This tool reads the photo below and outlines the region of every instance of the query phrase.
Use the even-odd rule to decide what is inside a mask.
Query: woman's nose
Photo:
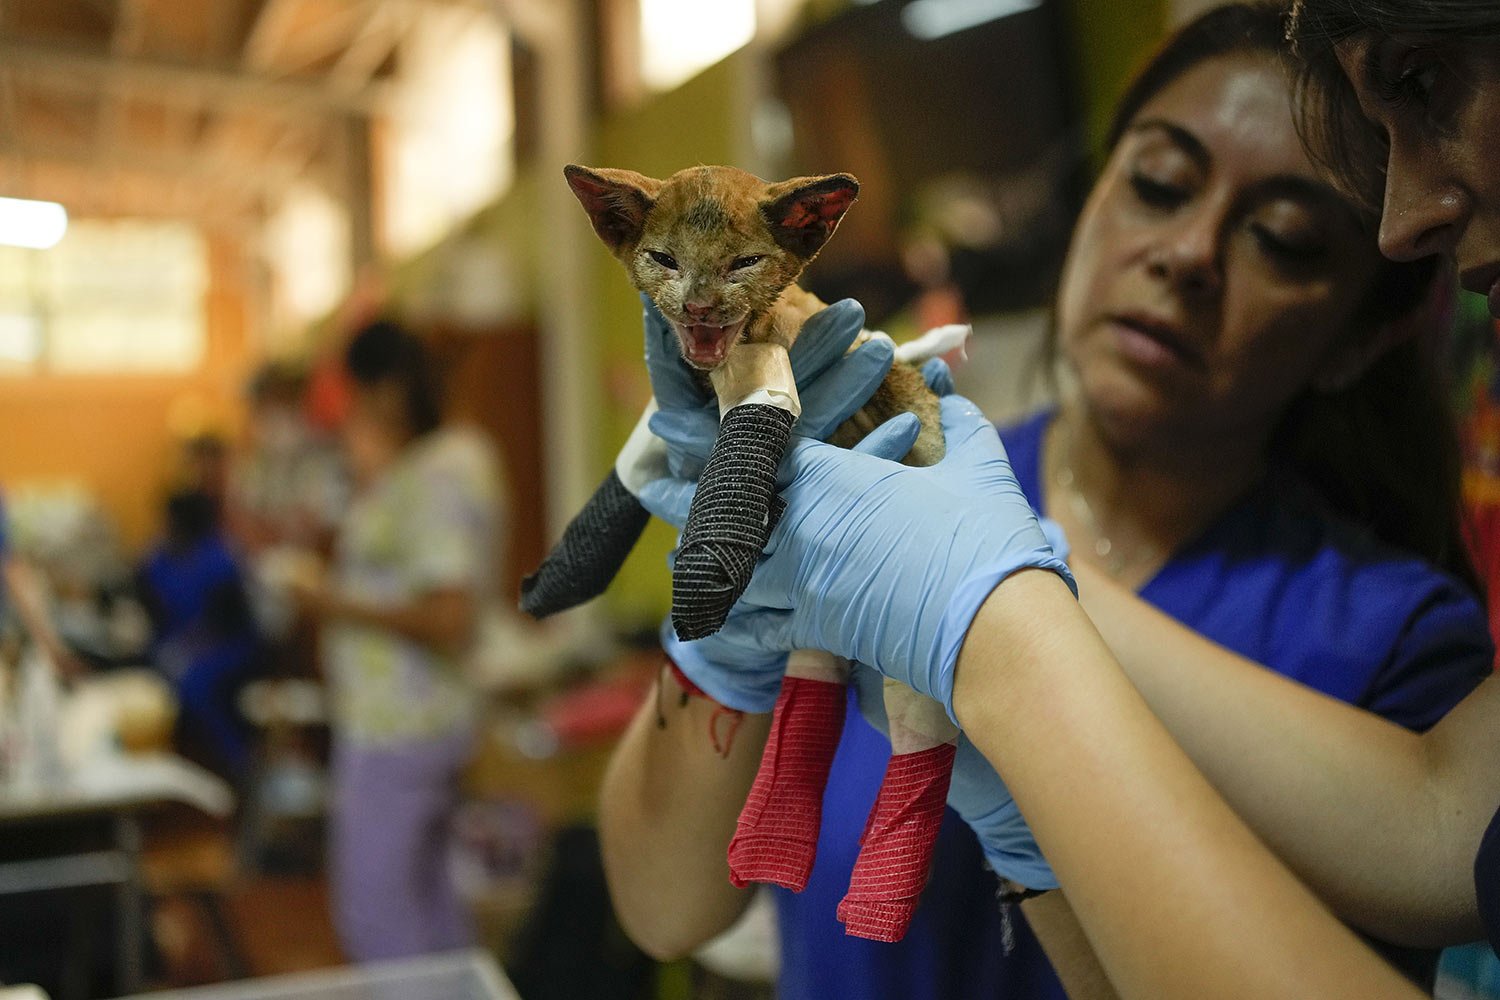
[[[1388,162],[1383,208],[1378,239],[1383,255],[1395,260],[1413,260],[1439,253],[1452,255],[1473,210],[1471,195],[1460,185],[1444,177],[1436,160],[1410,155],[1393,146]]]
[[[1179,218],[1177,225],[1165,232],[1149,252],[1148,265],[1153,273],[1177,286],[1183,292],[1200,294],[1217,290],[1220,286],[1220,248],[1219,227],[1207,212]]]

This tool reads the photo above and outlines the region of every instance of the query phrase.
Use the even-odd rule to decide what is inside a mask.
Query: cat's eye
[[[662,267],[672,270],[678,270],[678,262],[671,256],[663,252],[648,249],[647,253],[650,258]]]
[[[750,255],[737,258],[731,263],[731,270],[739,270],[750,267],[761,261],[764,255]]]

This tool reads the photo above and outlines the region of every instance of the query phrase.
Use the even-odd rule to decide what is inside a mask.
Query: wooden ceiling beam
[[[279,79],[235,68],[216,68],[137,57],[119,59],[97,52],[0,37],[0,66],[33,79],[45,79],[52,86],[96,93],[101,82],[116,84],[134,94],[165,104],[251,105],[271,113],[295,117],[330,113],[366,115],[380,115],[390,103],[390,89],[380,83],[369,83],[355,93],[340,93],[318,83]]]
[[[348,39],[344,50],[327,74],[331,87],[347,92],[357,92],[371,81],[380,67],[392,53],[403,35],[413,27],[415,16],[383,4],[373,8],[352,37]]]
[[[264,159],[250,166],[241,158],[150,153],[137,149],[122,148],[103,158],[93,144],[56,141],[20,140],[5,148],[0,159],[33,163],[57,163],[97,169],[101,171],[121,171],[188,180],[195,186],[237,191],[252,191],[262,194],[278,193],[305,169],[305,161],[298,155]]]

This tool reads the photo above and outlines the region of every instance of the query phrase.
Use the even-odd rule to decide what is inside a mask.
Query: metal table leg
[[[118,926],[117,987],[123,994],[140,991],[144,976],[144,953],[146,942],[144,927],[144,886],[142,868],[143,833],[139,818],[132,810],[117,814],[114,823],[116,847],[127,860],[126,876],[117,887],[117,922]]]

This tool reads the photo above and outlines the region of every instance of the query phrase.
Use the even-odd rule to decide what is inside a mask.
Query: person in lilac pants
[[[475,431],[442,425],[439,390],[428,354],[419,338],[390,322],[376,322],[357,333],[347,348],[345,367],[351,381],[351,407],[343,433],[357,489],[340,528],[331,573],[295,584],[301,607],[321,623],[322,660],[331,688],[334,747],[330,858],[331,892],[336,929],[351,960],[368,961],[462,947],[473,940],[467,916],[450,883],[447,867],[449,837],[461,770],[471,755],[478,702],[462,667],[475,638],[475,617],[492,590],[500,511],[499,468],[491,445]]]

